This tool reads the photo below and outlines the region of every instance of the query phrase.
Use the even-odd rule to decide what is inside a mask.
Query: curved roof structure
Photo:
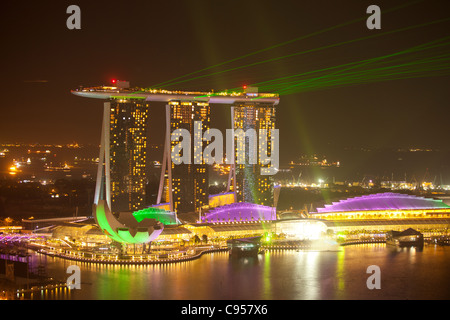
[[[164,225],[174,225],[179,224],[179,222],[174,212],[171,212],[160,208],[154,207],[149,207],[134,212],[132,213],[134,218],[139,222],[140,222],[145,219],[154,219],[158,221]]]
[[[132,244],[139,244],[151,242],[159,236],[163,230],[163,225],[158,221],[144,217],[139,217],[143,219],[139,221],[130,213],[124,213],[117,219],[111,212],[105,200],[100,200],[96,207],[95,216],[96,221],[101,230],[110,238],[118,242]]]
[[[202,218],[202,222],[220,222],[259,221],[276,220],[276,209],[269,206],[265,206],[251,203],[240,202],[214,208],[206,212],[206,213]]]
[[[386,192],[388,193],[383,193],[373,194],[350,198],[333,203],[317,209],[317,213],[341,212],[358,211],[392,210],[403,210],[426,209],[450,209],[450,207],[441,200],[432,199],[418,196],[396,193]]]

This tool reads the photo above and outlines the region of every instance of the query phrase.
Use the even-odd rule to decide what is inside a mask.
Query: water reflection
[[[320,294],[320,282],[316,280],[318,280],[318,273],[320,272],[319,259],[320,252],[299,252],[296,261],[295,267],[293,271],[292,280],[293,280],[292,285],[296,287],[303,288],[294,299],[317,299]]]
[[[75,262],[49,257],[47,261],[47,273],[57,279],[67,279],[66,268],[73,263],[81,268],[81,290],[50,292],[42,292],[41,299],[178,299],[200,299],[204,300],[225,299],[250,299],[265,300],[284,299],[288,300],[349,299],[450,299],[449,285],[450,281],[450,247],[426,247],[422,252],[415,249],[392,250],[383,244],[346,246],[337,251],[269,251],[254,257],[231,258],[226,252],[207,254],[197,260],[161,265],[106,265]],[[369,290],[365,284],[369,275],[366,272],[368,265],[378,265],[381,270],[381,290]]]
[[[271,279],[271,256],[269,252],[265,252],[264,255],[264,259],[263,280],[263,290],[262,294],[261,299],[264,299],[273,300],[272,292]]]

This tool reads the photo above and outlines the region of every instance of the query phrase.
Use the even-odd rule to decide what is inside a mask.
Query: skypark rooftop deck
[[[159,89],[143,88],[122,88],[111,86],[100,86],[96,87],[82,87],[71,91],[72,94],[83,97],[101,99],[141,99],[147,101],[163,102],[176,101],[190,101],[207,102],[213,104],[253,103],[267,103],[275,105],[279,104],[279,98],[278,94],[269,93],[247,92],[228,91],[216,92],[175,91]]]

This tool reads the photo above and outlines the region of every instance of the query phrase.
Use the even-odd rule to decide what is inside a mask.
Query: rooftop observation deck
[[[193,101],[204,102],[214,104],[254,103],[261,103],[277,105],[279,102],[279,95],[272,93],[245,92],[229,91],[215,92],[175,91],[159,89],[143,88],[124,88],[109,86],[100,86],[96,87],[82,87],[71,91],[72,94],[83,97],[108,100],[109,99],[141,99],[147,101],[163,102],[178,101]]]

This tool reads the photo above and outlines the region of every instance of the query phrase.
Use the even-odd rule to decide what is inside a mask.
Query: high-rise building
[[[261,171],[266,169],[270,164],[262,164],[259,155],[262,147],[258,142],[258,138],[254,142],[258,149],[256,151],[257,161],[254,165],[249,161],[250,145],[249,139],[246,139],[245,144],[239,144],[236,137],[235,150],[237,156],[241,152],[245,152],[246,157],[245,164],[239,164],[236,159],[235,172],[236,200],[239,202],[247,202],[270,206],[273,206],[273,175],[263,175]],[[275,114],[276,110],[274,104],[260,103],[256,101],[247,103],[235,103],[232,108],[232,115],[234,130],[241,129],[246,133],[250,129],[254,129],[258,136],[261,128],[267,130],[267,154],[269,157],[272,151],[271,134],[271,130],[275,128]]]
[[[279,95],[271,93],[258,93],[257,88],[248,88],[243,92],[206,92],[169,90],[145,88],[130,88],[128,81],[113,80],[113,86],[83,87],[70,91],[76,96],[105,100],[97,180],[94,197],[94,206],[104,200],[113,213],[128,211],[136,211],[145,207],[146,164],[147,160],[146,148],[149,102],[166,102],[166,128],[162,168],[156,206],[181,213],[186,212],[197,212],[209,205],[209,189],[208,165],[198,157],[209,143],[200,136],[210,128],[210,104],[232,105],[232,121],[234,128],[246,130],[251,129],[267,129],[270,139],[270,131],[275,126],[275,107],[279,102]],[[273,204],[273,184],[271,174],[264,175],[260,172],[270,166],[262,163],[259,156],[257,163],[231,165],[228,188],[236,191],[233,195],[236,201],[268,205]],[[171,160],[171,148],[177,142],[171,141],[172,133],[177,129],[185,129],[190,133],[192,140],[201,142],[191,144],[192,162],[183,164],[174,164]],[[267,156],[272,153],[272,145],[269,138],[267,145]],[[201,128],[195,127],[201,122]],[[162,203],[164,196],[167,203]],[[200,148],[199,152],[195,152],[196,148]]]
[[[171,133],[178,129],[186,129],[190,134],[192,139],[191,144],[191,152],[192,158],[189,164],[171,164],[172,170],[172,190],[173,210],[180,213],[187,212],[197,212],[203,207],[208,204],[209,173],[207,164],[201,159],[196,159],[206,145],[206,141],[202,141],[202,133],[210,128],[210,105],[206,102],[182,101],[169,101],[170,113],[170,129]],[[194,126],[201,122],[201,127],[196,130]],[[201,141],[200,145],[195,145],[194,140]],[[173,146],[179,142],[172,141],[170,146]],[[201,148],[200,153],[195,151],[196,148]]]
[[[111,200],[112,212],[131,211],[135,211],[144,208],[145,204],[146,170],[147,125],[149,105],[144,100],[138,99],[110,99],[110,130],[109,134],[110,142],[110,166]]]

